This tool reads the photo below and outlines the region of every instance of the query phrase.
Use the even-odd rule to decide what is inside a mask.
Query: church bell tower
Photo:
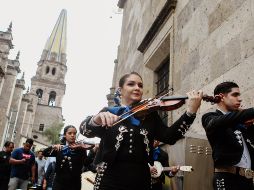
[[[66,87],[65,81],[65,77],[67,70],[66,61],[66,38],[67,12],[66,10],[62,10],[58,19],[50,36],[47,41],[42,53],[42,54],[38,63],[36,74],[31,80],[31,88],[30,93],[37,96],[37,100],[33,102],[34,113],[33,132],[32,136],[36,137],[40,141],[45,141],[46,139],[41,135],[43,131],[47,128],[54,126],[54,124],[58,124],[63,122],[62,111],[62,102]]]

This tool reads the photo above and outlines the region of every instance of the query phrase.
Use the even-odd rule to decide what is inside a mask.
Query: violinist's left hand
[[[187,107],[187,112],[192,114],[196,113],[199,108],[201,104],[201,102],[203,95],[203,91],[201,90],[198,91],[194,90],[187,93],[188,98]]]
[[[63,146],[64,145],[58,144],[54,145],[52,145],[52,151],[51,152],[54,150],[58,151],[62,151],[61,150]]]

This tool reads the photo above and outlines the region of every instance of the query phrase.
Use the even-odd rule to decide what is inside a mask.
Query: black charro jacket
[[[250,155],[251,161],[251,168],[254,169],[254,126],[252,125],[247,127],[242,125],[248,120],[254,118],[254,108],[251,108],[240,111],[236,111],[227,113],[224,115],[221,111],[217,110],[215,112],[211,112],[207,113],[202,116],[202,123],[213,152],[212,154],[214,162],[214,166],[216,167],[233,166],[239,163],[241,159],[243,152],[243,143],[239,138],[240,132],[244,139],[248,149]]]
[[[75,154],[71,155],[65,156],[62,151],[52,150],[52,146],[49,147],[43,150],[43,155],[46,157],[56,157],[56,161],[55,170],[56,175],[55,180],[59,183],[66,185],[67,185],[66,190],[69,184],[70,186],[70,182],[76,181],[80,182],[80,177],[82,172],[82,168],[84,165],[84,161],[86,157],[86,150],[81,149],[77,149],[72,152]],[[69,160],[65,158],[70,157]],[[69,167],[71,166],[72,168]]]
[[[145,161],[153,165],[153,143],[154,139],[158,140],[167,144],[175,144],[175,142],[183,137],[185,133],[193,122],[196,117],[190,117],[185,113],[170,127],[166,126],[162,121],[157,112],[153,112],[143,117],[145,118],[140,119],[141,122],[139,126],[134,126],[141,130],[143,135],[142,140],[147,147],[146,150],[147,154],[147,158]],[[80,129],[81,134],[89,138],[96,137],[102,138],[101,139],[99,147],[99,150],[96,156],[96,163],[105,162],[109,164],[113,163],[116,157],[118,151],[117,144],[121,144],[122,141],[121,138],[116,138],[120,136],[124,138],[126,137],[120,133],[129,133],[130,124],[127,120],[111,128],[107,128],[100,126],[93,126],[89,124],[91,117],[92,116],[88,116],[81,124]],[[126,129],[128,130],[123,129],[123,125]]]

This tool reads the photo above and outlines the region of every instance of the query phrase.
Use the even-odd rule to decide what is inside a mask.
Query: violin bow
[[[137,109],[140,107],[141,107],[154,99],[156,98],[154,98],[150,99],[144,100],[144,102],[141,102],[143,103],[133,108],[127,112],[124,113],[119,116],[119,117],[123,117],[124,115],[128,114],[134,110],[134,108]]]
[[[122,118],[114,123],[112,126],[114,126],[119,123],[125,120],[139,111],[140,111],[144,108],[142,107],[139,108],[135,111],[123,118]],[[144,106],[146,106],[145,104]],[[124,115],[123,113],[122,115]],[[129,112],[130,112],[130,111],[129,110]],[[126,111],[126,113],[127,113],[127,112]]]

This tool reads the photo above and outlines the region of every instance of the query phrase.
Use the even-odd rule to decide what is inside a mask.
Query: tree
[[[50,126],[52,127],[47,128],[43,133],[43,136],[46,136],[47,138],[51,143],[52,144],[58,144],[60,143],[60,139],[59,136],[62,129],[64,125],[63,123],[54,123]]]

